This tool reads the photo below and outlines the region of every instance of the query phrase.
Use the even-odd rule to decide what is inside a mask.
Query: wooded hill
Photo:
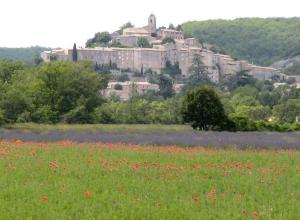
[[[186,35],[192,35],[198,38],[202,41],[211,44],[216,45],[215,49],[220,51],[223,50],[230,55],[236,58],[247,60],[256,64],[268,66],[274,62],[282,59],[286,59],[300,54],[300,18],[240,18],[233,20],[218,20],[196,21],[187,22],[182,25],[182,27]]]
[[[22,61],[27,62],[33,61],[34,58],[40,55],[40,53],[46,50],[49,50],[49,48],[48,48],[36,46],[35,47],[21,48],[8,48],[0,47],[0,60],[3,59],[10,59]]]

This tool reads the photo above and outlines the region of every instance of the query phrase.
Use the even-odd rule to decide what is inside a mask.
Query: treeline
[[[181,99],[175,98],[164,100],[148,100],[142,97],[136,97],[126,102],[120,102],[112,101],[105,103],[99,107],[95,111],[95,123],[122,124],[182,124],[183,122],[180,109]]]
[[[50,50],[50,48],[35,46],[36,47],[20,48],[7,48],[1,47],[0,50],[0,60],[3,59],[9,59],[21,61],[26,62],[36,62],[35,58],[36,59],[38,59],[40,55],[40,53],[46,50]]]
[[[7,123],[22,123],[26,122],[45,123],[151,123],[174,124],[182,123],[179,108],[178,110],[179,100],[174,98],[166,100],[162,99],[164,94],[147,94],[143,97],[137,95],[127,102],[120,102],[116,96],[106,100],[100,92],[107,87],[108,80],[112,77],[107,73],[97,72],[97,66],[87,61],[74,62],[54,61],[50,63],[43,63],[39,65],[33,65],[25,64],[19,61],[5,60],[0,60],[0,124]],[[145,96],[149,96],[149,101]]]
[[[55,123],[59,122],[74,123],[92,123],[94,109],[103,103],[103,99],[99,94],[102,89],[106,88],[107,80],[105,76],[95,73],[92,63],[86,62],[80,62],[76,63],[68,62],[53,62],[36,66],[27,66],[20,62],[16,62],[9,60],[2,60],[0,64],[0,121],[3,123],[28,122],[45,123]]]
[[[0,61],[0,124],[7,123],[25,122],[46,123],[103,123],[146,124],[150,123],[171,124],[177,124],[188,123],[193,125],[193,120],[201,120],[208,124],[199,126],[202,129],[244,131],[266,130],[279,131],[285,131],[300,130],[300,90],[289,85],[274,87],[273,81],[258,81],[244,71],[235,75],[223,77],[218,85],[213,84],[210,80],[202,63],[195,57],[194,63],[190,69],[190,77],[185,80],[185,85],[181,93],[175,94],[172,86],[176,77],[173,72],[164,70],[162,74],[157,75],[153,81],[159,84],[159,91],[146,93],[142,95],[134,94],[130,100],[123,102],[119,101],[118,97],[104,98],[101,91],[106,88],[111,75],[107,73],[97,72],[94,64],[86,61],[76,62],[56,61],[49,63],[42,63],[38,65],[29,65],[18,61],[6,60]],[[187,100],[188,94],[193,93],[193,97],[199,97],[197,92],[201,86],[209,86],[208,92],[202,92],[203,97],[191,104]],[[208,125],[222,114],[223,119],[218,120],[221,125]],[[193,110],[200,107],[201,114]],[[211,93],[213,98],[204,96]],[[186,111],[187,102],[191,107]],[[212,116],[210,112],[214,112],[217,114]],[[216,105],[220,111],[216,112]],[[194,116],[188,112],[195,112]],[[218,101],[211,103],[213,99]],[[176,69],[173,65],[171,69]]]
[[[187,35],[192,35],[200,39],[201,41],[209,43],[216,46],[215,49],[223,50],[230,55],[239,59],[244,59],[260,65],[269,65],[274,62],[288,57],[292,57],[300,54],[300,18],[269,18],[265,19],[261,18],[239,18],[241,19],[229,20],[219,20],[197,21],[188,22],[183,24],[182,27],[184,31]]]
[[[275,88],[269,81],[256,81],[256,84],[248,84],[237,88],[226,94],[220,94],[225,110],[230,119],[235,123],[237,130],[242,131],[264,131],[268,130],[275,131],[289,131],[300,130],[298,121],[300,114],[300,91],[296,88],[288,85]]]
[[[217,93],[223,106],[226,116],[225,120],[229,119],[234,124],[226,125],[221,129],[236,131],[300,131],[300,126],[299,120],[300,118],[300,91],[294,87],[286,86],[282,86],[275,88],[271,82],[267,81],[257,81],[249,76],[249,80],[245,79],[244,76],[236,77],[232,77],[218,86],[210,85]],[[198,87],[194,86],[186,89],[182,93],[167,99],[163,99],[157,94],[138,96],[126,102],[119,102],[114,100],[108,101],[95,110],[95,123],[111,123],[116,124],[120,123],[131,124],[146,124],[150,123],[171,124],[181,124],[185,122],[182,116],[183,100],[188,92]],[[207,114],[216,109],[212,107],[207,110]],[[220,131],[220,126],[215,128]],[[206,85],[206,83],[202,84],[198,85]]]

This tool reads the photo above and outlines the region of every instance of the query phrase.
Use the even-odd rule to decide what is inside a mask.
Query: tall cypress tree
[[[74,43],[72,53],[72,58],[73,62],[77,62],[78,60],[78,55],[77,50],[76,43]]]

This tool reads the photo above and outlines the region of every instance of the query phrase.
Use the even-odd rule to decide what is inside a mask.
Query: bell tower
[[[156,33],[156,18],[154,14],[151,14],[148,19],[148,30],[151,34]]]

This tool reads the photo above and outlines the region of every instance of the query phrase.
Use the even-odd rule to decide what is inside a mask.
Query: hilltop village
[[[155,15],[151,14],[148,19],[148,23],[145,27],[136,28],[132,27],[124,29],[122,33],[115,32],[111,34],[112,38],[109,46],[105,46],[92,48],[77,48],[78,60],[88,60],[93,62],[98,65],[109,64],[114,63],[118,70],[129,72],[145,72],[150,70],[159,74],[168,61],[173,65],[177,64],[181,71],[181,78],[183,79],[189,76],[189,70],[196,55],[200,57],[207,70],[208,76],[213,82],[218,83],[222,76],[235,74],[242,71],[246,71],[255,78],[262,80],[272,79],[275,75],[279,78],[284,78],[280,71],[274,68],[258,66],[251,64],[248,61],[235,59],[227,55],[215,53],[210,50],[210,46],[201,44],[196,38],[185,38],[184,32],[172,29],[157,29]],[[107,95],[116,94],[121,96],[121,99],[126,100],[130,95],[131,87],[133,86],[131,82],[120,83],[111,81],[105,94]],[[72,49],[58,49],[50,51],[45,51],[41,53],[41,57],[45,62],[49,62],[54,57],[58,60],[72,60]],[[158,90],[157,86],[143,80],[140,80],[144,82],[135,82],[135,84],[141,92],[149,90]],[[147,48],[139,47],[138,43],[141,38],[146,39],[152,47]],[[122,84],[124,89],[115,91],[114,84]],[[180,90],[181,84],[175,84],[176,89]],[[124,47],[115,47],[112,45],[121,45]],[[167,42],[165,39],[169,39]]]

